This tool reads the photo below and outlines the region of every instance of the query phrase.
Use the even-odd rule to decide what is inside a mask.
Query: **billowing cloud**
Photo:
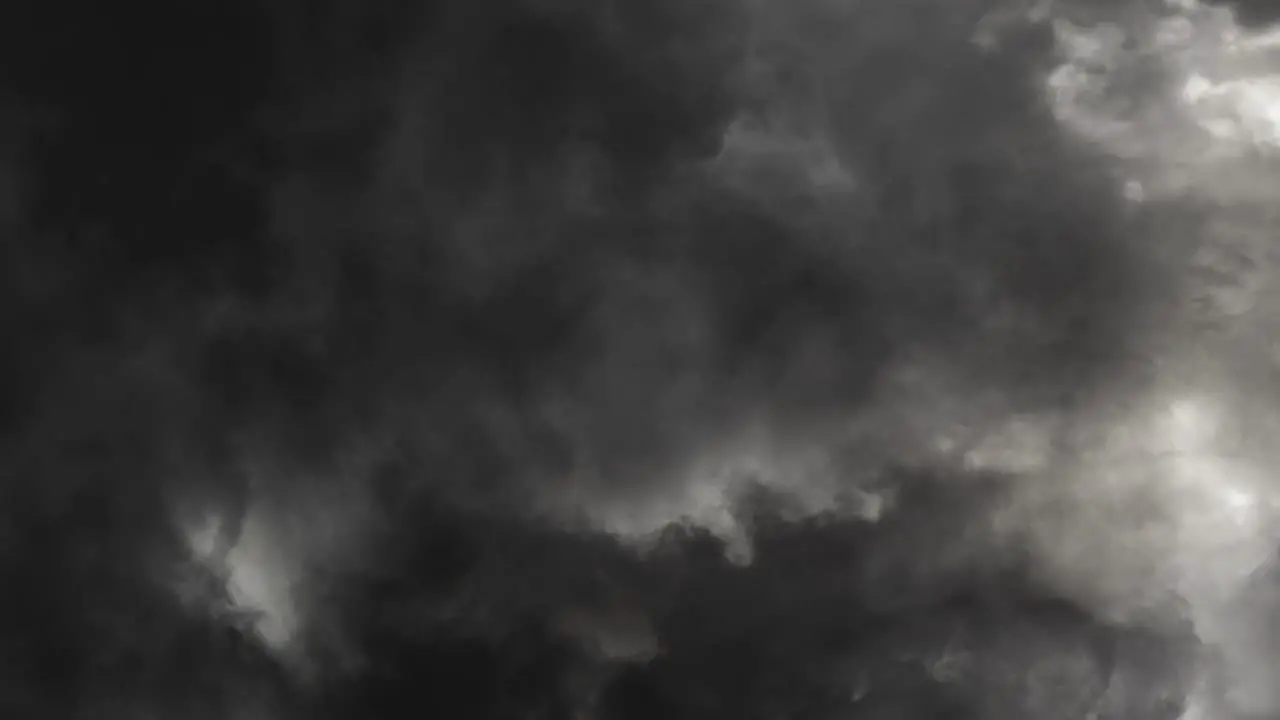
[[[208,707],[211,715],[358,717],[431,712],[492,718],[1230,717],[1276,710],[1266,671],[1273,663],[1271,578],[1275,532],[1269,396],[1274,351],[1268,209],[1273,176],[1268,32],[1254,16],[1200,3],[978,2],[506,0],[481,5],[401,2],[373,9],[335,2],[157,11],[173,32],[134,37],[135,17],[25,18],[37,43],[10,43],[17,124],[6,128],[0,222],[15,229],[5,251],[3,321],[24,354],[4,364],[6,509],[5,571],[24,593],[7,616],[15,650],[0,659],[17,703],[52,714],[125,716]],[[72,46],[101,56],[91,72],[68,60]]]

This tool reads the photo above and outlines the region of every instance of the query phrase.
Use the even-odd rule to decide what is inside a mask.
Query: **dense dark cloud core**
[[[573,720],[934,718],[1175,720],[1280,717],[1274,503],[1276,315],[1272,194],[1279,187],[1275,42],[1259,3],[1050,0],[624,0],[91,2],[23,0],[0,9],[0,323],[9,351],[0,355],[0,575],[6,590],[0,630],[0,715],[18,718],[465,718]]]

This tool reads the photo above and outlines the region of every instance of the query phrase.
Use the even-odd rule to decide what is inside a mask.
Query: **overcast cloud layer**
[[[1274,196],[1280,189],[1280,30],[1262,3],[1053,0],[553,0],[167,3],[113,7],[67,0],[0,9],[0,322],[9,350],[0,355],[0,571],[6,606],[0,622],[0,713],[27,718],[561,718],[577,720],[902,718],[1235,720],[1280,717],[1280,589],[1276,572],[1276,364],[1280,359]]]

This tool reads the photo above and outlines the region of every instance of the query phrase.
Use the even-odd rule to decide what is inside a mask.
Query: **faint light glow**
[[[288,644],[297,630],[297,619],[289,597],[290,576],[280,552],[272,552],[271,531],[270,525],[260,511],[252,512],[236,545],[226,550],[224,557],[219,550],[225,519],[218,511],[209,510],[181,523],[183,537],[193,558],[218,577],[226,578],[225,589],[236,609],[253,612],[258,618],[253,627],[271,647],[279,649]],[[200,605],[212,599],[202,596],[199,587],[189,588],[184,585],[176,590],[188,601]]]
[[[1048,473],[1049,482],[1027,485],[1033,494],[1020,513],[1031,543],[1053,585],[1117,621],[1162,622],[1168,612],[1188,614],[1202,640],[1218,643],[1232,614],[1230,602],[1245,590],[1252,575],[1270,560],[1276,538],[1266,474],[1260,463],[1231,449],[1232,412],[1227,398],[1208,389],[1158,392],[1128,413],[1096,418],[1090,425],[1103,432],[1096,442],[1086,433],[1084,450],[1066,469]]]
[[[1258,498],[1254,494],[1238,488],[1224,488],[1223,495],[1224,504],[1238,517],[1243,519],[1246,513],[1253,511],[1258,505]]]
[[[1123,190],[1123,194],[1128,201],[1135,203],[1141,203],[1145,201],[1146,195],[1143,185],[1140,181],[1130,179],[1125,182]]]
[[[1243,463],[1227,459],[1216,445],[1221,432],[1222,410],[1203,398],[1184,398],[1174,399],[1169,405],[1167,416],[1157,423],[1157,446],[1171,455],[1169,482],[1186,498],[1188,515],[1199,520],[1188,525],[1202,533],[1230,535],[1257,520],[1258,496],[1249,486],[1254,480],[1250,471]]]
[[[1280,76],[1265,76],[1213,82],[1199,74],[1192,74],[1183,86],[1181,97],[1191,116],[1200,127],[1219,140],[1273,148],[1280,148]]]
[[[1186,700],[1186,706],[1178,720],[1217,720],[1214,716],[1210,714],[1206,704],[1205,692],[1202,679]]]
[[[1042,470],[1048,465],[1052,447],[1052,427],[1046,418],[1030,417],[1014,417],[1002,426],[998,426],[964,455],[965,466],[975,469],[1015,473],[1030,473]]]
[[[1199,521],[1191,525],[1201,532],[1220,532],[1230,534],[1237,530],[1252,530],[1252,524],[1258,519],[1256,513],[1259,508],[1259,499],[1256,493],[1244,486],[1248,471],[1239,465],[1215,458],[1193,456],[1177,459],[1174,465],[1175,479],[1186,497],[1188,513],[1198,517]]]
[[[1052,22],[1061,63],[1045,78],[1045,90],[1060,124],[1073,134],[1102,147],[1112,157],[1141,164],[1125,170],[1143,185],[1143,199],[1191,190],[1217,196],[1256,196],[1268,185],[1245,159],[1280,152],[1280,76],[1274,56],[1280,45],[1280,30],[1256,30],[1239,27],[1229,9],[1189,1],[1169,4],[1165,12],[1136,13],[1121,26],[1113,23],[1078,25],[1060,18]],[[1134,199],[1126,186],[1125,196]]]
[[[744,566],[752,561],[754,550],[749,523],[744,523],[742,501],[758,489],[772,494],[779,502],[775,509],[783,519],[796,519],[832,512],[867,522],[877,522],[895,506],[892,492],[868,489],[859,485],[860,476],[834,464],[830,447],[819,441],[793,446],[768,440],[768,433],[756,428],[692,460],[686,467],[673,473],[661,490],[638,497],[623,493],[611,498],[593,498],[588,504],[587,519],[592,526],[642,548],[650,545],[672,524],[695,527],[710,533],[724,543],[727,560]]]
[[[183,536],[189,551],[196,557],[204,561],[210,560],[215,551],[224,521],[220,514],[213,512],[208,512],[187,523],[183,524]]]
[[[1217,428],[1217,420],[1215,411],[1204,400],[1193,398],[1177,398],[1170,403],[1168,416],[1163,425],[1164,444],[1176,452],[1194,452],[1204,449],[1205,444],[1209,442]]]
[[[1207,79],[1198,73],[1193,73],[1186,81],[1183,86],[1181,95],[1184,102],[1191,103],[1197,103],[1206,98],[1213,96],[1215,93],[1214,85]]]
[[[271,524],[261,513],[251,513],[240,540],[228,555],[227,562],[230,570],[229,591],[237,605],[260,614],[254,628],[272,648],[283,649],[292,639],[299,627],[291,596],[291,589],[295,579],[286,557],[282,556],[278,541],[273,542]]]
[[[727,176],[735,178],[768,168],[785,171],[804,180],[813,190],[842,193],[855,189],[856,181],[829,141],[816,131],[799,131],[768,126],[761,121],[754,121],[741,117],[734,120],[725,131],[720,152],[713,162],[713,166],[727,171]]]
[[[1244,651],[1232,632],[1241,620],[1231,608],[1259,568],[1269,562],[1274,552],[1274,525],[1265,491],[1269,484],[1259,465],[1224,449],[1224,424],[1228,419],[1227,407],[1214,395],[1179,396],[1158,406],[1151,425],[1153,445],[1165,459],[1154,491],[1168,509],[1169,544],[1163,549],[1171,561],[1177,593],[1187,602],[1199,637],[1233,658]]]

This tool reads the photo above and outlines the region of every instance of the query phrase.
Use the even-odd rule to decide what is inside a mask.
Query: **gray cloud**
[[[157,48],[174,73],[136,76],[113,54],[94,83],[17,83],[21,101],[49,119],[15,171],[31,185],[5,279],[9,324],[31,357],[6,364],[7,392],[23,410],[5,436],[4,473],[17,479],[8,566],[34,599],[11,611],[21,658],[7,662],[33,706],[127,713],[245,695],[228,713],[370,716],[441,711],[475,717],[1180,717],[1206,662],[1201,585],[1169,586],[1198,540],[1152,549],[1182,528],[1189,500],[1160,484],[1140,484],[1103,435],[1142,425],[1157,378],[1150,357],[1177,345],[1180,254],[1156,247],[1173,209],[1126,201],[1114,156],[1064,127],[1044,83],[1063,58],[1052,28],[1020,4],[700,2],[510,2],[471,6],[403,2],[382,8],[280,6],[226,26],[266,42],[240,54]],[[224,531],[230,586],[198,593],[204,521]],[[264,615],[227,639],[225,605],[240,603]],[[1256,536],[1223,529],[1254,553]],[[111,109],[102,128],[83,118]]]

